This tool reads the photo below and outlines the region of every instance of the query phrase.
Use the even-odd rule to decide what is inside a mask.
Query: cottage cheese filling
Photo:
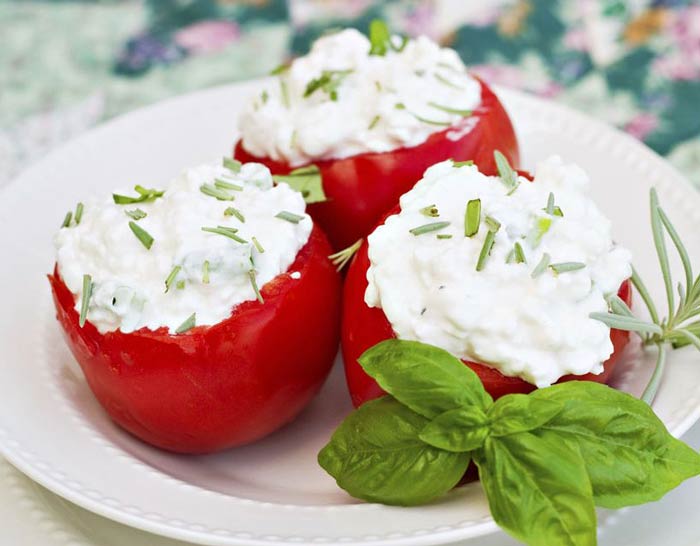
[[[454,167],[450,160],[428,168],[422,180],[400,199],[401,212],[391,216],[368,237],[370,265],[365,300],[370,307],[381,307],[399,338],[424,342],[441,347],[458,357],[487,364],[510,376],[517,376],[540,387],[550,385],[566,374],[601,373],[603,363],[613,351],[609,327],[588,317],[591,312],[607,312],[606,296],[616,292],[622,282],[631,275],[631,253],[612,242],[610,223],[588,195],[588,177],[579,166],[563,163],[559,157],[551,157],[537,166],[534,183],[520,177],[517,189],[513,193],[499,177],[486,177],[473,166]],[[481,199],[481,223],[477,234],[465,237],[465,214],[468,201]],[[485,217],[500,222],[491,251],[479,272],[476,267],[489,230]],[[415,235],[408,230],[433,222],[449,222],[448,227]],[[562,216],[546,212],[551,193]],[[440,215],[429,218],[420,210],[433,204]]]

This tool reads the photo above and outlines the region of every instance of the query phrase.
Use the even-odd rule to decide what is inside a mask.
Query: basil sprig
[[[305,202],[308,204],[323,202],[327,200],[323,187],[321,171],[315,164],[310,165],[292,170],[288,175],[274,175],[273,178],[276,183],[286,183],[293,189],[300,192],[304,198]]]
[[[339,486],[355,497],[374,502],[399,505],[418,505],[442,496],[459,482],[471,460],[475,462],[495,521],[516,538],[528,544],[542,546],[556,544],[579,546],[596,544],[596,506],[615,508],[655,501],[687,478],[700,474],[700,455],[672,436],[647,404],[629,395],[594,382],[572,381],[540,389],[528,395],[508,394],[494,402],[475,373],[455,357],[441,349],[414,341],[387,340],[366,351],[360,358],[360,365],[389,395],[367,403],[347,417],[318,456],[319,464],[336,479]]]

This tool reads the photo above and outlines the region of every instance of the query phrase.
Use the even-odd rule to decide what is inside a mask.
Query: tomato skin
[[[363,352],[382,341],[396,337],[390,323],[381,309],[368,307],[363,299],[368,284],[366,273],[370,264],[368,256],[368,244],[365,240],[351,264],[344,284],[342,330],[342,347],[346,378],[354,406],[358,407],[367,401],[386,394],[372,378],[364,372],[358,361]],[[495,399],[510,393],[526,393],[536,390],[535,386],[517,377],[506,377],[496,369],[477,363],[462,360],[465,364],[478,374],[485,388]],[[577,379],[604,383],[608,381],[622,351],[629,341],[629,332],[611,329],[611,338],[615,350],[604,364],[604,370],[600,375],[588,374],[580,376],[568,375],[561,378],[559,382]],[[624,281],[619,290],[619,295],[627,304],[631,306],[631,289],[629,281]],[[389,213],[398,212],[398,208]]]
[[[144,329],[128,334],[118,331],[101,334],[89,321],[80,329],[73,295],[60,278],[57,269],[49,276],[58,318],[71,351],[81,367],[92,391],[114,421],[145,442],[173,452],[197,454],[209,453],[252,442],[270,433],[293,419],[318,391],[330,370],[337,351],[340,315],[340,277],[327,258],[331,248],[324,234],[315,225],[308,241],[286,273],[279,275],[261,289],[265,302],[247,301],[236,307],[230,317],[215,325],[196,327],[185,334],[170,335],[165,328],[154,331]],[[291,279],[289,272],[301,272],[300,279]]]
[[[482,102],[461,125],[433,134],[423,143],[415,147],[403,148],[383,153],[365,153],[341,159],[315,161],[321,172],[327,201],[308,205],[307,209],[316,222],[325,230],[335,250],[345,248],[370,232],[383,214],[397,203],[400,196],[412,188],[429,166],[450,158],[458,161],[473,160],[485,174],[496,174],[496,168],[493,153],[498,148],[515,167],[519,162],[519,152],[515,133],[508,115],[493,91],[480,79]],[[269,167],[273,174],[288,174],[292,169],[287,163],[253,155],[246,151],[239,139],[232,155],[241,162],[259,162]],[[459,132],[462,126],[467,133],[453,140],[449,137]]]

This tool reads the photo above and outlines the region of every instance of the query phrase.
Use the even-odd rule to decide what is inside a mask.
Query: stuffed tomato
[[[224,165],[204,165],[187,171],[164,190],[135,187],[135,192],[114,194],[110,200],[79,205],[75,215],[68,216],[56,238],[57,258],[54,273],[49,276],[58,318],[70,348],[98,401],[117,424],[149,444],[179,453],[207,453],[247,443],[263,437],[293,419],[318,391],[331,368],[337,349],[340,314],[340,278],[327,258],[331,248],[324,234],[308,216],[302,196],[285,185],[274,186],[267,167],[225,160]]]
[[[509,393],[524,393],[561,381],[576,379],[607,382],[630,333],[612,329],[589,316],[593,312],[607,312],[611,295],[617,295],[630,305],[631,256],[627,250],[612,243],[611,225],[589,197],[587,175],[579,168],[554,157],[539,164],[533,181],[502,164],[501,176],[485,176],[474,166],[457,166],[448,161],[432,166],[414,189],[401,197],[400,206],[391,211],[358,251],[350,267],[344,289],[342,344],[346,375],[353,402],[357,406],[384,393],[374,380],[365,374],[357,360],[363,352],[381,341],[393,337],[424,342],[446,349],[478,373],[487,391],[496,398]]]
[[[242,161],[258,161],[268,166],[273,173],[306,193],[310,213],[325,231],[336,249],[345,248],[368,234],[378,221],[421,177],[427,167],[444,159],[473,160],[485,173],[495,173],[493,154],[496,144],[513,165],[518,163],[518,148],[515,134],[507,113],[493,92],[485,83],[471,75],[454,50],[440,47],[425,36],[399,43],[399,38],[375,32],[368,38],[356,30],[350,29],[317,40],[307,55],[278,70],[274,80],[244,108],[239,120],[241,138],[235,146],[234,157]]]

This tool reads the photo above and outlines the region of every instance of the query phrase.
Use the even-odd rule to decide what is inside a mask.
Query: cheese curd
[[[270,171],[261,164],[248,163],[235,172],[217,164],[208,164],[187,170],[167,187],[163,196],[152,201],[132,204],[115,204],[112,196],[103,200],[86,202],[80,223],[60,229],[55,238],[58,272],[75,297],[75,309],[80,311],[83,294],[83,275],[91,275],[93,286],[87,318],[102,333],[118,330],[127,333],[143,328],[155,330],[164,326],[172,333],[195,312],[197,325],[213,325],[227,318],[237,305],[257,298],[252,278],[259,288],[288,269],[309,237],[312,227],[302,195],[283,184],[274,187]],[[131,229],[130,221],[154,239],[148,250]],[[215,229],[220,226],[239,230],[233,233],[239,241],[224,235],[203,231],[203,227]],[[204,193],[202,187],[211,189],[225,201]],[[117,194],[139,196],[132,190],[122,188]],[[277,217],[280,212],[291,214],[292,221]]]
[[[441,347],[462,359],[479,362],[498,369],[506,376],[516,376],[543,388],[567,374],[601,373],[602,363],[613,353],[609,326],[588,317],[591,313],[608,311],[606,296],[614,293],[631,274],[631,252],[613,243],[610,223],[588,195],[589,178],[579,166],[564,163],[559,157],[551,157],[537,166],[533,183],[520,176],[518,188],[513,191],[499,178],[482,175],[475,166],[454,166],[449,160],[429,168],[421,181],[400,199],[401,212],[390,217],[368,237],[370,263],[365,301],[369,306],[381,308],[400,339],[415,340]],[[477,234],[465,237],[465,214],[468,201],[481,199],[481,223]],[[477,264],[489,230],[486,217],[500,222],[491,251],[477,272]],[[448,227],[415,235],[409,230],[435,222],[449,222]],[[440,216],[428,217],[420,210],[434,204]],[[562,215],[546,212],[551,194],[555,203]],[[576,265],[558,267],[562,262]]]
[[[244,148],[255,156],[285,161],[296,166],[322,159],[343,158],[367,152],[385,152],[404,147],[412,147],[422,143],[432,134],[452,126],[462,131],[469,130],[466,115],[481,103],[481,87],[479,82],[468,74],[458,54],[453,49],[443,48],[425,36],[408,41],[400,51],[390,48],[386,55],[369,55],[371,44],[367,37],[352,28],[316,40],[307,55],[297,59],[244,108],[238,122]],[[400,38],[394,37],[395,44],[399,44]]]

